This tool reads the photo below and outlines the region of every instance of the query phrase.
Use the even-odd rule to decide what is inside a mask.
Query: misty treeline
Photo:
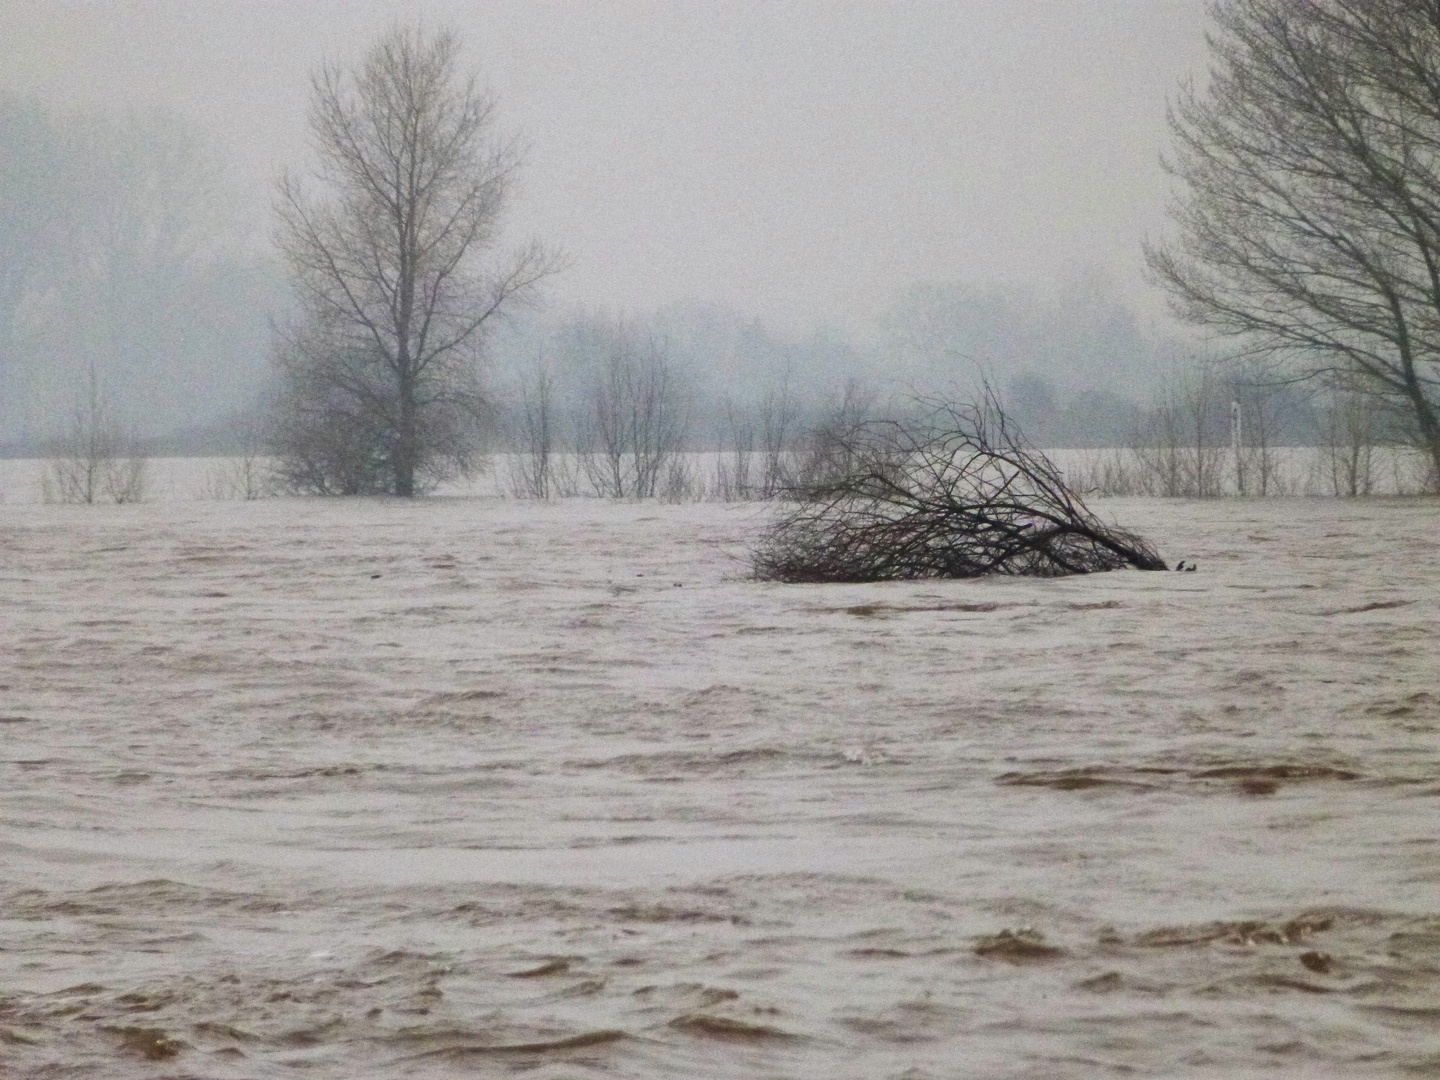
[[[146,453],[179,451],[233,454],[213,493],[415,494],[491,468],[514,495],[766,499],[807,485],[834,452],[836,433],[894,412],[893,403],[942,391],[959,401],[984,382],[1028,446],[1093,449],[1067,471],[1084,492],[1173,496],[1370,493],[1406,447],[1433,458],[1426,411],[1435,393],[1427,293],[1399,239],[1348,219],[1335,223],[1358,237],[1333,266],[1292,237],[1268,254],[1246,238],[1283,235],[1295,220],[1244,217],[1245,184],[1285,175],[1287,147],[1243,142],[1243,106],[1244,76],[1295,14],[1271,0],[1229,0],[1220,60],[1232,70],[1210,99],[1191,92],[1176,112],[1176,173],[1196,194],[1174,245],[1151,250],[1152,266],[1191,318],[1230,333],[1224,352],[1199,350],[1150,327],[1102,276],[1076,274],[1042,291],[931,282],[904,291],[865,333],[780,334],[749,318],[695,301],[629,317],[538,311],[543,283],[564,261],[540,244],[503,241],[503,223],[522,155],[449,35],[394,26],[353,66],[324,65],[313,75],[310,114],[315,160],[279,182],[268,226],[240,220],[222,168],[199,135],[175,117],[62,114],[32,103],[0,98],[0,447],[51,457],[48,495],[73,501],[142,498]],[[1306,63],[1322,71],[1334,42],[1377,50],[1341,25],[1308,26]],[[1355,296],[1284,294],[1287,267],[1315,264],[1309,280]],[[1353,167],[1332,181],[1364,190],[1359,212],[1395,203]],[[1293,467],[1294,447],[1316,448],[1303,486]],[[1434,469],[1387,487],[1436,488]],[[1429,235],[1418,221],[1404,241],[1425,254]],[[1260,155],[1250,172],[1234,173],[1241,150]],[[1364,243],[1378,244],[1386,258],[1364,264]],[[1396,299],[1389,316],[1376,305],[1392,285]],[[1267,310],[1291,320],[1263,324]]]
[[[1362,495],[1380,491],[1422,491],[1428,483],[1423,458],[1411,452],[1403,414],[1366,394],[1336,393],[1313,383],[1275,380],[1267,368],[1194,356],[1174,358],[1167,381],[1153,374],[1144,404],[1111,391],[1071,391],[1031,371],[988,386],[993,370],[937,365],[922,380],[899,368],[891,379],[866,376],[866,366],[815,371],[816,344],[783,346],[757,326],[719,317],[680,319],[673,311],[645,322],[576,317],[509,336],[504,353],[515,362],[495,375],[495,412],[490,436],[502,486],[518,497],[573,496],[769,499],[806,488],[822,471],[837,433],[859,424],[902,417],[915,397],[941,393],[954,402],[988,399],[1004,412],[1010,432],[1032,446],[1085,452],[1065,455],[1067,475],[1078,490],[1093,494],[1198,497],[1313,494]]]
[[[1277,381],[1269,371],[1234,361],[1199,363],[1155,393],[1149,404],[1136,410],[1124,438],[1077,461],[1066,473],[1076,489],[1092,494],[1198,498],[1316,494],[1356,496],[1378,493],[1419,493],[1435,491],[1434,475],[1425,454],[1414,446],[1412,421],[1403,408],[1378,396],[1307,381]]]
[[[62,112],[25,99],[0,97],[0,448],[11,453],[45,452],[50,441],[70,432],[78,409],[98,387],[110,423],[160,452],[237,452],[246,438],[238,413],[271,412],[278,365],[298,328],[286,271],[271,242],[271,222],[239,215],[236,205],[267,201],[237,193],[204,135],[178,116]],[[848,335],[832,328],[784,335],[746,316],[696,301],[626,320],[639,336],[659,342],[702,415],[711,416],[728,398],[761,397],[781,382],[814,405],[855,379],[875,386],[947,384],[979,364],[1003,380],[1038,388],[1045,406],[1035,417],[1037,439],[1059,445],[1113,445],[1174,351],[1143,329],[1134,311],[1101,279],[1078,275],[1044,291],[940,284],[918,285],[897,297],[868,333]],[[484,427],[506,410],[529,369],[572,324],[607,321],[584,315],[533,317],[523,311],[486,326],[473,389],[489,403],[479,412]],[[497,445],[499,430],[484,431],[485,445]],[[564,355],[547,359],[564,370]]]
[[[395,24],[352,66],[324,65],[313,75],[309,117],[315,158],[304,173],[287,173],[277,187],[276,240],[295,286],[298,308],[277,335],[277,379],[271,407],[278,478],[289,491],[318,494],[391,494],[408,497],[476,469],[487,437],[510,443],[514,491],[544,497],[581,491],[614,498],[688,497],[698,490],[687,454],[708,445],[731,453],[715,479],[729,497],[766,496],[793,486],[802,429],[816,437],[800,412],[827,382],[822,371],[789,369],[749,388],[715,369],[677,362],[677,334],[631,322],[573,321],[521,362],[517,397],[506,409],[484,380],[486,352],[502,319],[533,303],[541,283],[564,263],[537,241],[512,247],[500,237],[520,161],[518,144],[497,125],[495,103],[463,67],[455,35]],[[911,297],[885,328],[893,346],[881,353],[890,371],[873,363],[860,379],[871,386],[901,378],[901,353],[918,354],[949,374],[968,363],[963,350],[990,342],[957,339],[954,326],[968,314],[965,297],[920,292]],[[1125,370],[1117,345],[1131,326],[1107,312],[1108,348],[1090,342],[1088,366],[1116,376]],[[839,410],[855,410],[862,395],[852,381]],[[847,348],[819,334],[831,357]],[[792,398],[791,377],[807,390]]]
[[[538,359],[521,374],[497,416],[495,434],[503,454],[504,481],[514,496],[537,498],[582,495],[616,498],[659,498],[670,502],[712,497],[726,501],[776,498],[822,467],[828,447],[827,434],[848,427],[873,412],[877,395],[854,378],[846,380],[831,392],[815,393],[816,382],[806,380],[803,391],[792,370],[782,369],[767,378],[733,382],[726,392],[703,383],[681,352],[654,325],[588,316],[564,322],[544,343]]]
[[[1365,493],[1377,443],[1407,443],[1428,460],[1426,487],[1440,489],[1440,408],[1435,367],[1440,350],[1440,215],[1435,214],[1440,121],[1432,75],[1440,64],[1440,22],[1408,0],[1216,0],[1209,83],[1183,88],[1169,116],[1174,148],[1167,164],[1182,189],[1174,208],[1175,236],[1148,249],[1150,268],[1185,317],[1231,338],[1235,361],[1168,365],[1145,395],[1137,329],[1121,308],[1078,294],[1069,309],[1101,318],[1069,317],[1068,358],[988,296],[916,288],[882,324],[878,347],[829,420],[806,422],[790,392],[792,376],[814,395],[818,372],[788,369],[778,385],[706,389],[682,377],[671,335],[621,324],[572,335],[584,377],[558,378],[539,349],[509,410],[479,382],[483,345],[500,316],[527,302],[560,262],[535,243],[509,251],[497,241],[520,153],[496,128],[493,102],[461,68],[454,36],[395,25],[350,70],[326,65],[312,79],[311,127],[318,159],[308,188],[288,174],[278,190],[279,239],[301,308],[280,349],[279,455],[292,490],[414,492],[470,466],[487,422],[511,443],[515,491],[542,496],[588,488],[610,498],[676,496],[694,489],[685,454],[701,440],[732,455],[715,480],[729,498],[796,489],[797,456],[814,458],[826,432],[864,421],[865,396],[916,371],[917,354],[954,382],[957,368],[980,365],[1002,383],[1031,444],[1075,443],[1108,426],[1106,442],[1128,450],[1093,487],[1164,495],[1269,494],[1287,487],[1279,449],[1303,440],[1322,444],[1336,493]],[[1295,391],[1302,383],[1322,387],[1319,405]],[[709,431],[697,431],[693,414],[703,407]],[[987,321],[1005,326],[998,338],[984,334]]]
[[[198,135],[182,121],[162,115],[107,115],[58,112],[28,101],[0,96],[0,447],[33,452],[62,434],[70,438],[95,398],[105,426],[119,431],[115,439],[172,435],[209,424],[247,398],[266,375],[269,315],[283,300],[283,279],[242,228],[220,166]]]

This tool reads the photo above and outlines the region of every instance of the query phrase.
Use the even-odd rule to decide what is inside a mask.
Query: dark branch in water
[[[825,435],[824,467],[787,493],[792,506],[766,530],[752,554],[756,577],[787,582],[858,582],[929,578],[964,578],[990,574],[1060,576],[1134,567],[1147,570],[1168,569],[1157,553],[1142,537],[1101,522],[1066,485],[1058,468],[1042,454],[1027,446],[988,388],[977,405],[924,398],[918,418],[865,421]]]

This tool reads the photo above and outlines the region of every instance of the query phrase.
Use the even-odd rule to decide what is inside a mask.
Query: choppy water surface
[[[791,1077],[1399,1076],[1440,1071],[1440,516],[1434,502],[1110,503],[1104,506],[1199,572],[845,587],[755,585],[739,560],[756,511],[722,507],[546,506],[462,500],[174,505],[0,508],[0,1076]]]

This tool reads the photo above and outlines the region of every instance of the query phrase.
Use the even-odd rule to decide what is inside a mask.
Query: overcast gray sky
[[[689,298],[724,304],[795,331],[821,322],[861,330],[906,286],[919,280],[1037,284],[1091,269],[1104,269],[1130,296],[1144,297],[1139,242],[1163,226],[1166,182],[1156,160],[1165,143],[1164,104],[1183,74],[1203,68],[1204,0],[427,0],[15,0],[0,5],[0,86],[62,108],[170,109],[206,130],[254,208],[268,203],[268,184],[283,166],[304,166],[307,74],[320,59],[350,59],[396,17],[454,26],[500,102],[502,124],[531,144],[512,222],[515,238],[535,233],[567,252],[571,268],[549,289],[554,302],[637,312]]]

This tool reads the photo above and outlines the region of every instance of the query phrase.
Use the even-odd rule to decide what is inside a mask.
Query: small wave
[[[749,919],[743,915],[718,912],[694,908],[680,908],[658,903],[644,903],[638,902],[608,909],[608,914],[622,921],[646,923],[729,923],[739,926],[749,924]]]
[[[103,1027],[102,1030],[118,1037],[123,1051],[143,1057],[147,1060],[158,1061],[168,1060],[177,1056],[185,1049],[189,1049],[189,1044],[169,1037],[162,1029],[142,1027]]]
[[[164,991],[157,993],[148,993],[140,991],[133,991],[119,995],[115,1000],[115,1004],[127,1012],[153,1012],[158,1011],[175,1002],[178,996],[174,992]]]
[[[978,956],[1017,962],[1053,960],[1066,954],[1064,949],[1046,942],[1042,933],[1030,928],[1022,928],[1018,930],[1003,929],[996,934],[983,936],[976,940],[973,951]]]
[[[317,1046],[330,1040],[334,1034],[346,1026],[344,1019],[337,1015],[307,1026],[289,1030],[281,1034],[276,1041],[282,1046],[301,1048]]]
[[[783,748],[762,746],[714,753],[676,752],[664,752],[652,754],[627,754],[608,759],[571,761],[567,763],[571,768],[617,770],[644,775],[686,773],[708,774],[742,769],[746,767],[786,761],[794,756],[792,752]]]
[[[1352,607],[1324,611],[1317,613],[1322,617],[1332,617],[1342,615],[1358,614],[1373,611],[1398,608],[1413,605],[1417,601],[1411,600],[1398,599],[1387,601],[1380,601]]]
[[[477,1056],[541,1054],[592,1048],[611,1044],[631,1038],[627,1032],[611,1029],[602,1029],[555,1039],[528,1042],[467,1044],[440,1048],[415,1055],[404,1060],[460,1059]]]
[[[290,770],[234,769],[220,774],[221,779],[234,780],[266,781],[359,776],[364,772],[383,771],[384,765],[360,765],[347,763],[316,766]]]
[[[82,983],[57,990],[41,996],[55,997],[76,996],[91,996],[107,992],[108,988],[100,984],[94,983]]]
[[[1135,789],[1144,789],[1154,786],[1138,781],[1121,779],[1085,769],[1067,769],[1054,771],[1008,772],[996,778],[996,783],[1007,786],[1046,787],[1063,791],[1078,791],[1104,787]]]
[[[1231,765],[1195,771],[1191,775],[1199,779],[1224,779],[1307,780],[1324,780],[1329,779],[1345,781],[1359,779],[1361,774],[1351,770],[1323,765],[1281,764]]]
[[[1435,1025],[1440,1025],[1440,1005],[1400,1005],[1388,1003],[1366,1003],[1356,1006],[1366,1012],[1377,1015],[1409,1020],[1423,1020]]]
[[[1117,971],[1109,971],[1083,979],[1074,984],[1076,988],[1095,993],[1108,993],[1120,990],[1127,984],[1123,975]]]
[[[434,707],[496,700],[507,696],[506,691],[478,688],[462,691],[437,693],[426,699],[423,705],[427,707]]]
[[[1281,782],[1334,781],[1360,780],[1362,774],[1351,769],[1325,764],[1260,762],[1223,764],[1193,769],[1181,769],[1160,767],[1090,766],[1006,772],[996,777],[995,782],[1003,786],[1044,787],[1062,791],[1083,791],[1101,788],[1124,789],[1134,791],[1153,790],[1165,783],[1197,781],[1207,785],[1216,780],[1235,781],[1239,790],[1250,795],[1266,795],[1276,793]]]
[[[726,1017],[703,1014],[686,1014],[670,1021],[668,1026],[673,1029],[694,1036],[734,1042],[791,1042],[801,1040],[800,1036],[769,1025],[757,1024]]]
[[[440,952],[428,953],[402,949],[395,949],[378,953],[368,959],[368,963],[380,966],[392,966],[406,964],[418,964],[428,966],[447,963],[452,959],[451,954]]]
[[[867,603],[837,608],[825,607],[810,609],[816,613],[833,614],[846,614],[857,617],[882,617],[893,614],[913,613],[946,612],[985,614],[1000,610],[1025,606],[1036,606],[1017,603],[984,602],[962,603],[941,602],[937,603],[910,605],[895,605],[880,603]],[[1112,602],[1098,606],[1119,606]]]
[[[566,973],[570,967],[570,960],[557,958],[528,969],[506,973],[507,977],[527,979]]]
[[[914,953],[899,949],[882,947],[872,947],[847,950],[844,955],[860,959],[899,959],[914,957]]]
[[[729,988],[708,986],[700,983],[685,982],[661,986],[657,985],[643,986],[633,991],[634,996],[650,1004],[663,1003],[675,1008],[704,1008],[739,999],[739,992]]]
[[[1335,914],[1323,911],[1303,914],[1279,924],[1255,920],[1229,922],[1219,921],[1199,925],[1159,928],[1136,935],[1132,940],[1133,944],[1144,947],[1166,948],[1200,945],[1218,941],[1245,946],[1264,944],[1294,945],[1307,940],[1312,936],[1331,929],[1337,923]]]
[[[245,1043],[256,1043],[262,1041],[259,1036],[231,1025],[212,1021],[200,1021],[193,1025],[193,1029],[197,1034],[211,1039],[224,1040]]]

